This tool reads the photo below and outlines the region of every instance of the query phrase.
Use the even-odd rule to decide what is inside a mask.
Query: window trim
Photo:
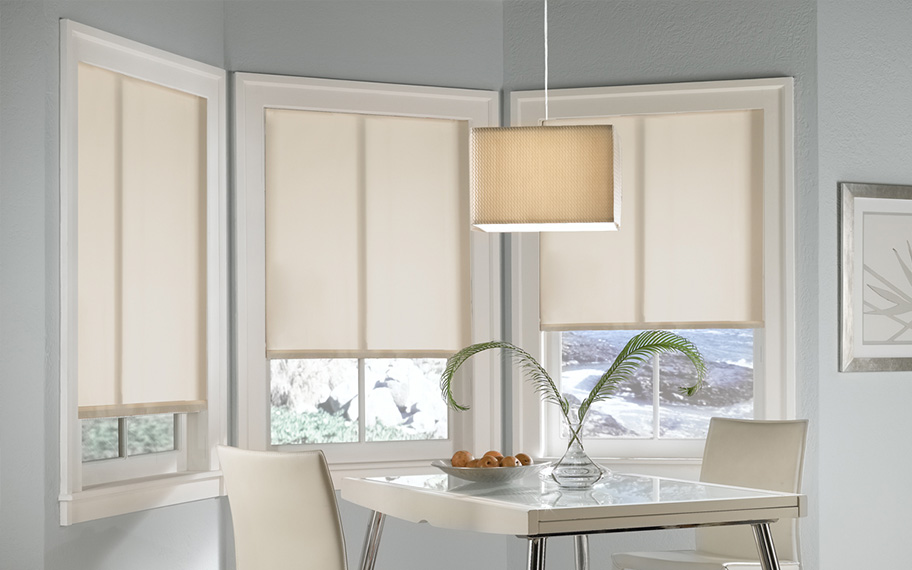
[[[60,22],[60,430],[60,524],[63,525],[223,495],[215,447],[227,439],[228,335],[228,214],[226,171],[227,160],[226,71],[65,19]],[[156,475],[154,470],[141,479],[117,480],[119,467],[101,477],[109,482],[91,486],[84,484],[81,451],[81,428],[78,416],[76,344],[77,334],[76,312],[77,132],[77,67],[80,61],[196,95],[207,99],[207,391],[208,409],[187,420],[182,444],[187,450],[186,471]],[[134,477],[137,473],[121,472],[123,476]]]
[[[498,92],[321,79],[236,72],[234,76],[235,123],[236,243],[235,263],[237,322],[236,352],[237,364],[237,444],[243,448],[256,450],[277,449],[269,443],[268,363],[265,357],[265,295],[263,149],[263,112],[266,107],[468,120],[470,127],[500,125]],[[484,379],[472,390],[465,381],[461,397],[470,403],[472,410],[464,413],[458,422],[450,411],[451,439],[470,449],[488,449],[501,440],[500,420],[501,398],[499,383],[489,380],[499,376],[499,361],[489,355],[479,355],[472,364],[473,378]],[[471,232],[471,247],[473,339],[487,340],[500,337],[500,238],[479,232]],[[428,471],[431,456],[407,459],[378,460],[349,454],[340,457],[335,452],[339,446],[352,444],[320,444],[328,457],[333,475],[337,483],[345,476],[376,474],[395,469],[398,473]],[[374,443],[394,447],[402,442]],[[281,446],[290,449],[304,449],[308,446]],[[416,442],[403,442],[414,447]]]
[[[759,109],[764,111],[764,313],[766,338],[756,350],[754,377],[773,381],[760,381],[761,391],[755,394],[755,408],[764,419],[795,418],[796,408],[795,335],[794,139],[793,78],[764,79],[548,90],[548,114],[550,118],[580,118],[620,115],[710,111],[738,109]],[[510,244],[512,293],[513,297],[512,336],[518,343],[539,358],[547,350],[538,323],[538,234],[511,235]],[[514,369],[512,375],[514,431],[514,448],[546,451],[545,408],[532,391],[525,388],[518,371]],[[511,93],[511,126],[538,125],[545,116],[544,91],[519,91]],[[618,459],[628,464],[632,461],[653,464],[671,459],[664,453],[649,455],[636,449],[627,449],[601,458],[606,464]],[[702,455],[702,440],[679,456],[696,460]]]

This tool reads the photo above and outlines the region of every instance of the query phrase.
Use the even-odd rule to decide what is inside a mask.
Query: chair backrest
[[[220,445],[218,451],[233,522],[237,570],[288,570],[297,569],[346,570],[346,558],[343,534],[333,485],[324,456],[321,451],[289,453],[250,451]]]
[[[741,420],[722,418],[712,418],[706,440],[700,481],[794,493],[800,492],[808,424],[807,420],[775,421]],[[732,557],[757,559],[758,555],[751,528],[745,525],[699,528],[696,532],[697,549]],[[798,561],[797,519],[783,519],[771,525],[776,551],[781,560]]]

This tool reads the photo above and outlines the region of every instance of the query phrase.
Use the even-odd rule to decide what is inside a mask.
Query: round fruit
[[[478,460],[478,467],[486,468],[499,467],[499,459],[492,456],[485,455]]]
[[[497,458],[498,460],[504,456],[502,453],[496,450],[492,450],[485,453],[484,456],[491,456]]]
[[[466,467],[469,461],[473,460],[474,458],[472,454],[468,451],[462,450],[456,452],[452,457],[451,461],[451,465],[455,467]]]
[[[521,464],[521,465],[525,466],[533,464],[532,458],[528,455],[524,453],[518,453],[515,457]]]
[[[521,465],[520,460],[515,457],[511,456],[504,456],[500,461],[499,465],[502,467],[517,467]]]

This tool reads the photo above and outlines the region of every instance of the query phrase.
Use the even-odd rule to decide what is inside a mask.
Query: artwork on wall
[[[840,372],[912,370],[912,185],[846,183],[839,183],[840,206]]]

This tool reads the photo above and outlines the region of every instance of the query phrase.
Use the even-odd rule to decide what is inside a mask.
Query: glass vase
[[[581,425],[570,425],[570,439],[567,450],[553,468],[551,475],[560,487],[568,489],[587,489],[597,482],[606,474],[607,470],[596,463],[586,454],[581,441]]]

